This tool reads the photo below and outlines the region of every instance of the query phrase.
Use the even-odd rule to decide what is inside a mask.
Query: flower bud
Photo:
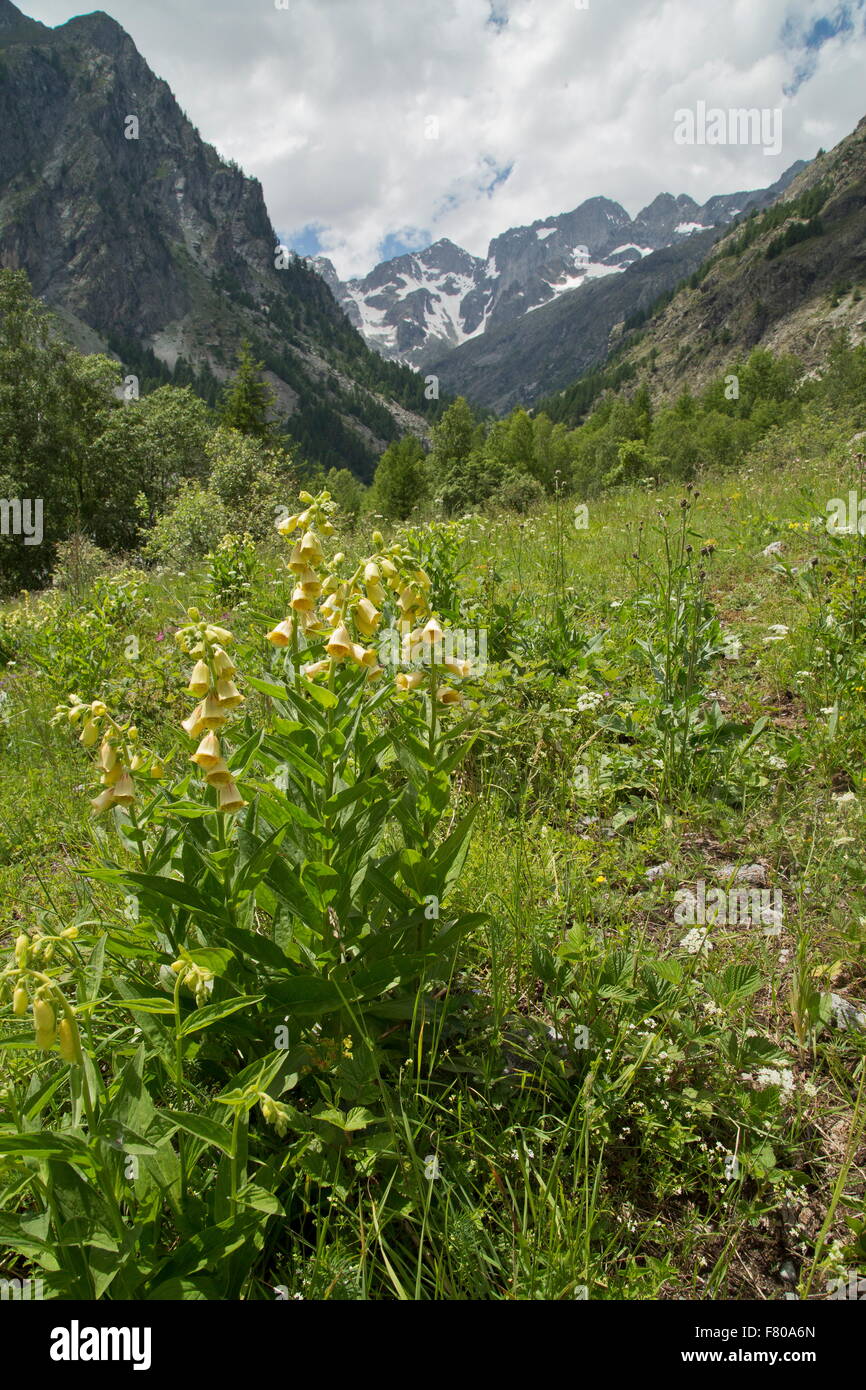
[[[191,622],[199,622],[201,619],[201,614],[198,608],[192,607],[187,610],[187,615]]]
[[[33,1008],[34,1024],[37,1032],[51,1033],[53,1038],[56,1023],[54,1009],[50,1002],[38,997],[34,1001]]]
[[[66,1061],[72,1063],[76,1062],[79,1058],[80,1046],[77,1026],[69,1017],[64,1016],[59,1023],[58,1032],[58,1038],[61,1057]]]
[[[91,718],[86,721],[78,739],[85,748],[90,748],[95,745],[99,737],[99,724]]]
[[[24,1017],[28,1011],[29,1003],[29,998],[26,988],[22,985],[18,985],[15,989],[13,995],[13,1012],[16,1017]]]
[[[30,941],[28,935],[22,934],[16,939],[15,948],[15,958],[16,964],[19,968],[23,968],[27,962]]]

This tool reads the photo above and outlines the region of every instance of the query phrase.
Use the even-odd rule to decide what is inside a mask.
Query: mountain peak
[[[9,0],[0,0],[0,42],[7,43],[20,39],[25,41],[41,34],[50,32],[43,24],[26,16]]]
[[[75,16],[54,31],[59,35],[68,35],[74,38],[82,38],[94,46],[109,54],[115,54],[125,45],[135,46],[127,31],[113,18],[104,11],[99,10],[87,14]]]

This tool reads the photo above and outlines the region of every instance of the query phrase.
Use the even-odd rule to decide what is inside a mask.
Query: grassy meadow
[[[863,485],[855,444],[795,455],[757,447],[744,468],[679,484],[621,486],[583,504],[563,494],[529,512],[392,526],[376,518],[347,529],[322,495],[293,535],[257,544],[237,538],[184,572],[92,563],[87,546],[68,545],[56,586],[0,608],[0,980],[0,1221],[4,1277],[40,1276],[50,1299],[655,1300],[826,1298],[853,1270],[865,1274],[866,878],[862,859],[866,759],[866,543],[856,530],[828,532],[827,502]],[[306,524],[314,579],[353,639],[374,648],[415,582],[417,634],[394,669],[324,646],[324,632],[291,608],[301,571],[286,568]],[[196,698],[218,677],[244,695],[183,731]],[[208,783],[190,755],[213,732],[232,779]],[[431,616],[470,647],[447,668],[424,633]],[[381,614],[365,633],[362,586]],[[132,770],[135,800],[120,794],[119,765]],[[209,669],[187,689],[195,660]]]

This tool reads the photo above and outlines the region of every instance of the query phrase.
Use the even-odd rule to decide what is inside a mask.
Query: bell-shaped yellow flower
[[[444,636],[441,627],[435,617],[431,617],[423,629],[421,639],[424,644],[429,646],[442,643]]]
[[[211,673],[206,661],[200,660],[195,665],[189,679],[188,692],[199,697],[206,695],[211,687]]]
[[[298,582],[299,586],[309,597],[314,598],[318,596],[322,591],[322,584],[319,578],[311,568],[308,567],[298,574]]]
[[[301,547],[299,542],[296,542],[293,547],[292,553],[288,562],[288,568],[296,573],[302,573],[308,566],[309,562],[301,553]]]
[[[303,559],[306,565],[315,566],[322,564],[323,554],[319,540],[314,531],[308,530],[304,535],[299,547],[299,557]]]
[[[371,668],[378,664],[377,654],[374,650],[365,648],[358,644],[352,644],[352,648],[351,657],[359,666]]]
[[[213,649],[213,661],[215,670],[218,678],[235,676],[237,669],[232,660],[222,648],[218,646]]]
[[[395,682],[396,688],[401,691],[411,691],[416,689],[421,686],[424,680],[424,672],[415,672],[405,673],[401,672],[396,675]]]
[[[212,731],[205,734],[196,751],[190,759],[203,769],[208,770],[218,764],[221,760],[221,750],[218,737]]]
[[[203,729],[219,729],[226,721],[227,715],[221,701],[214,695],[208,695],[201,706],[200,723]]]
[[[111,771],[117,763],[118,759],[117,750],[111,743],[106,740],[101,746],[100,753],[100,763],[103,769],[107,772]]]
[[[452,674],[462,678],[468,677],[471,673],[471,663],[469,660],[453,659],[448,659],[443,662],[443,667]]]
[[[215,786],[226,786],[233,782],[232,773],[223,759],[219,759],[215,764],[206,771],[205,776],[208,783]]]
[[[300,585],[297,585],[293,592],[291,600],[291,606],[294,611],[301,613],[307,613],[312,612],[315,608],[315,603],[314,599],[310,597]]]
[[[330,659],[324,659],[310,664],[303,668],[303,675],[308,679],[312,680],[325,673],[330,669],[331,663]]]
[[[247,804],[243,799],[234,781],[230,781],[219,789],[219,797],[218,808],[221,812],[232,813],[242,810]]]
[[[92,811],[94,815],[99,815],[110,809],[114,802],[113,789],[106,789],[100,793],[97,797],[91,800]]]
[[[341,661],[352,654],[353,643],[350,634],[342,623],[331,634],[326,645],[326,650],[331,658],[336,661]]]
[[[124,771],[112,790],[114,802],[120,805],[127,806],[133,804],[135,797],[135,788],[133,779],[129,771]]]
[[[291,619],[287,619],[279,623],[272,631],[267,634],[267,640],[276,646],[281,647],[287,646],[291,643],[293,632],[293,623]]]
[[[362,635],[368,638],[374,634],[381,620],[381,614],[367,598],[363,598],[358,603],[355,610],[355,622]]]
[[[187,718],[182,721],[181,726],[186,733],[191,737],[195,737],[203,729],[202,722],[202,718],[204,707],[204,702],[200,702],[193,710]]]
[[[462,703],[462,697],[459,692],[450,687],[440,687],[437,691],[437,698],[443,705],[452,705]]]
[[[279,523],[276,529],[283,536],[287,536],[291,534],[296,530],[298,523],[298,514],[292,514]]]
[[[232,680],[226,677],[217,682],[216,695],[222,710],[235,708],[245,701],[245,697],[240,693]]]

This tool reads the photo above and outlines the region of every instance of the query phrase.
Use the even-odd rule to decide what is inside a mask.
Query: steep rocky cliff
[[[348,323],[322,279],[299,258],[279,253],[259,183],[219,156],[184,115],[167,84],[154,75],[125,31],[104,12],[80,16],[53,30],[28,19],[7,0],[0,0],[0,265],[26,269],[35,291],[57,312],[73,342],[87,350],[109,347],[134,371],[152,353],[165,374],[181,370],[206,392],[231,371],[239,342],[247,336],[266,363],[280,412],[309,457],[367,474],[386,441],[407,428],[425,432],[423,383],[405,368],[381,361]]]

